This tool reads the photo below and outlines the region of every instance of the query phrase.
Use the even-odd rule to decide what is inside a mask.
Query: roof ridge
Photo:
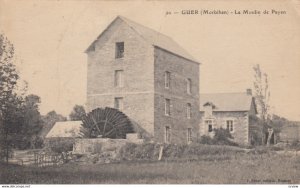
[[[135,31],[145,40],[147,41],[154,46],[156,46],[166,50],[182,57],[188,60],[199,63],[191,54],[180,45],[171,37],[156,30],[131,20],[123,16],[118,15],[117,18],[121,19],[122,20],[126,23]],[[143,33],[140,33],[138,28],[135,27],[139,27],[145,30],[148,30],[155,34],[155,37],[158,39],[164,39],[164,37],[171,41],[179,47],[181,51],[182,51],[186,54],[185,55],[179,54],[175,51],[170,50],[172,49],[165,48],[162,46],[154,44],[145,37],[144,37]]]
[[[171,37],[153,29],[138,23],[120,15],[118,15],[102,32],[89,46],[85,51],[85,53],[89,52],[89,50],[93,49],[95,44],[98,40],[115,22],[116,20],[120,20],[130,28],[138,35],[147,43],[154,46],[154,47],[158,47],[174,54],[178,56],[193,62],[200,64],[191,54],[180,45],[173,39]]]
[[[200,95],[205,94],[248,94],[245,92],[220,92],[216,93],[200,93]],[[249,94],[249,96],[250,96],[250,95]]]
[[[173,40],[173,38],[156,30],[149,27],[143,25],[139,23],[125,17],[120,15],[116,16],[123,20],[127,23],[129,24],[131,24],[127,22],[130,22],[137,25],[141,27],[143,27],[152,31],[158,34],[158,35],[162,35]]]

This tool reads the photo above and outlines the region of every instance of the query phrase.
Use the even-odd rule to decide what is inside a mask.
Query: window
[[[165,99],[165,115],[170,116],[171,114],[171,104],[170,99]]]
[[[233,120],[227,120],[226,123],[227,127],[227,131],[228,130],[231,132],[233,132]]]
[[[192,92],[192,82],[190,78],[189,77],[186,81],[186,90],[187,94],[191,94]]]
[[[115,87],[123,87],[123,70],[116,70],[115,73]]]
[[[208,132],[212,132],[213,131],[212,120],[205,120],[205,123],[208,128]]]
[[[171,136],[170,132],[170,128],[171,127],[167,126],[165,128],[165,141],[166,143],[170,143]]]
[[[121,97],[116,97],[115,100],[114,107],[119,110],[122,111],[123,109],[123,98]]]
[[[191,104],[189,103],[187,103],[186,110],[186,116],[189,120],[191,117]]]
[[[190,128],[188,128],[187,133],[187,142],[190,143],[192,142],[192,129]]]
[[[165,88],[168,88],[166,89],[170,88],[170,85],[171,73],[167,71],[165,73]]]
[[[124,42],[117,42],[115,46],[115,58],[120,58],[124,57]]]

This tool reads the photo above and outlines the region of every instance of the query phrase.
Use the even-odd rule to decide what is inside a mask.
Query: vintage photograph
[[[156,1],[52,0],[0,0],[0,185],[73,184],[267,184],[295,185],[300,184],[300,38],[300,0],[224,1],[220,0],[206,1]]]

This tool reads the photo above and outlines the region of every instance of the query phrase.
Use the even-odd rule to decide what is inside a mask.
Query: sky
[[[86,79],[87,57],[84,51],[90,44],[108,25],[118,14],[171,37],[200,62],[200,93],[227,92],[243,92],[248,88],[253,88],[254,73],[252,67],[256,64],[260,64],[262,70],[268,74],[270,85],[272,112],[292,120],[300,120],[300,86],[300,4],[298,0],[280,1],[225,1],[217,0],[209,1],[205,0],[201,1],[91,1],[85,0],[45,1],[31,0],[27,1],[15,0],[0,0],[0,32],[4,33],[15,46],[17,57],[17,66],[23,80],[29,83],[28,94],[36,94],[40,96],[42,101],[40,108],[42,115],[52,110],[67,116],[75,104],[85,105],[86,99]],[[226,10],[230,12],[248,10],[262,11],[267,10],[285,11],[285,14],[279,15],[274,14],[244,15],[231,14],[227,15],[190,15],[182,14],[181,10]],[[172,11],[171,15],[165,14]]]

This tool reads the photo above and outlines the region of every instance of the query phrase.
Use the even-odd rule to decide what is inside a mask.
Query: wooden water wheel
[[[105,138],[126,138],[126,134],[129,133],[133,133],[133,127],[128,117],[122,112],[116,109],[107,107],[105,109],[101,108],[98,108],[93,110],[84,117],[83,117],[82,121],[83,123],[82,127],[81,132],[83,135],[83,137],[94,138],[98,137]]]

